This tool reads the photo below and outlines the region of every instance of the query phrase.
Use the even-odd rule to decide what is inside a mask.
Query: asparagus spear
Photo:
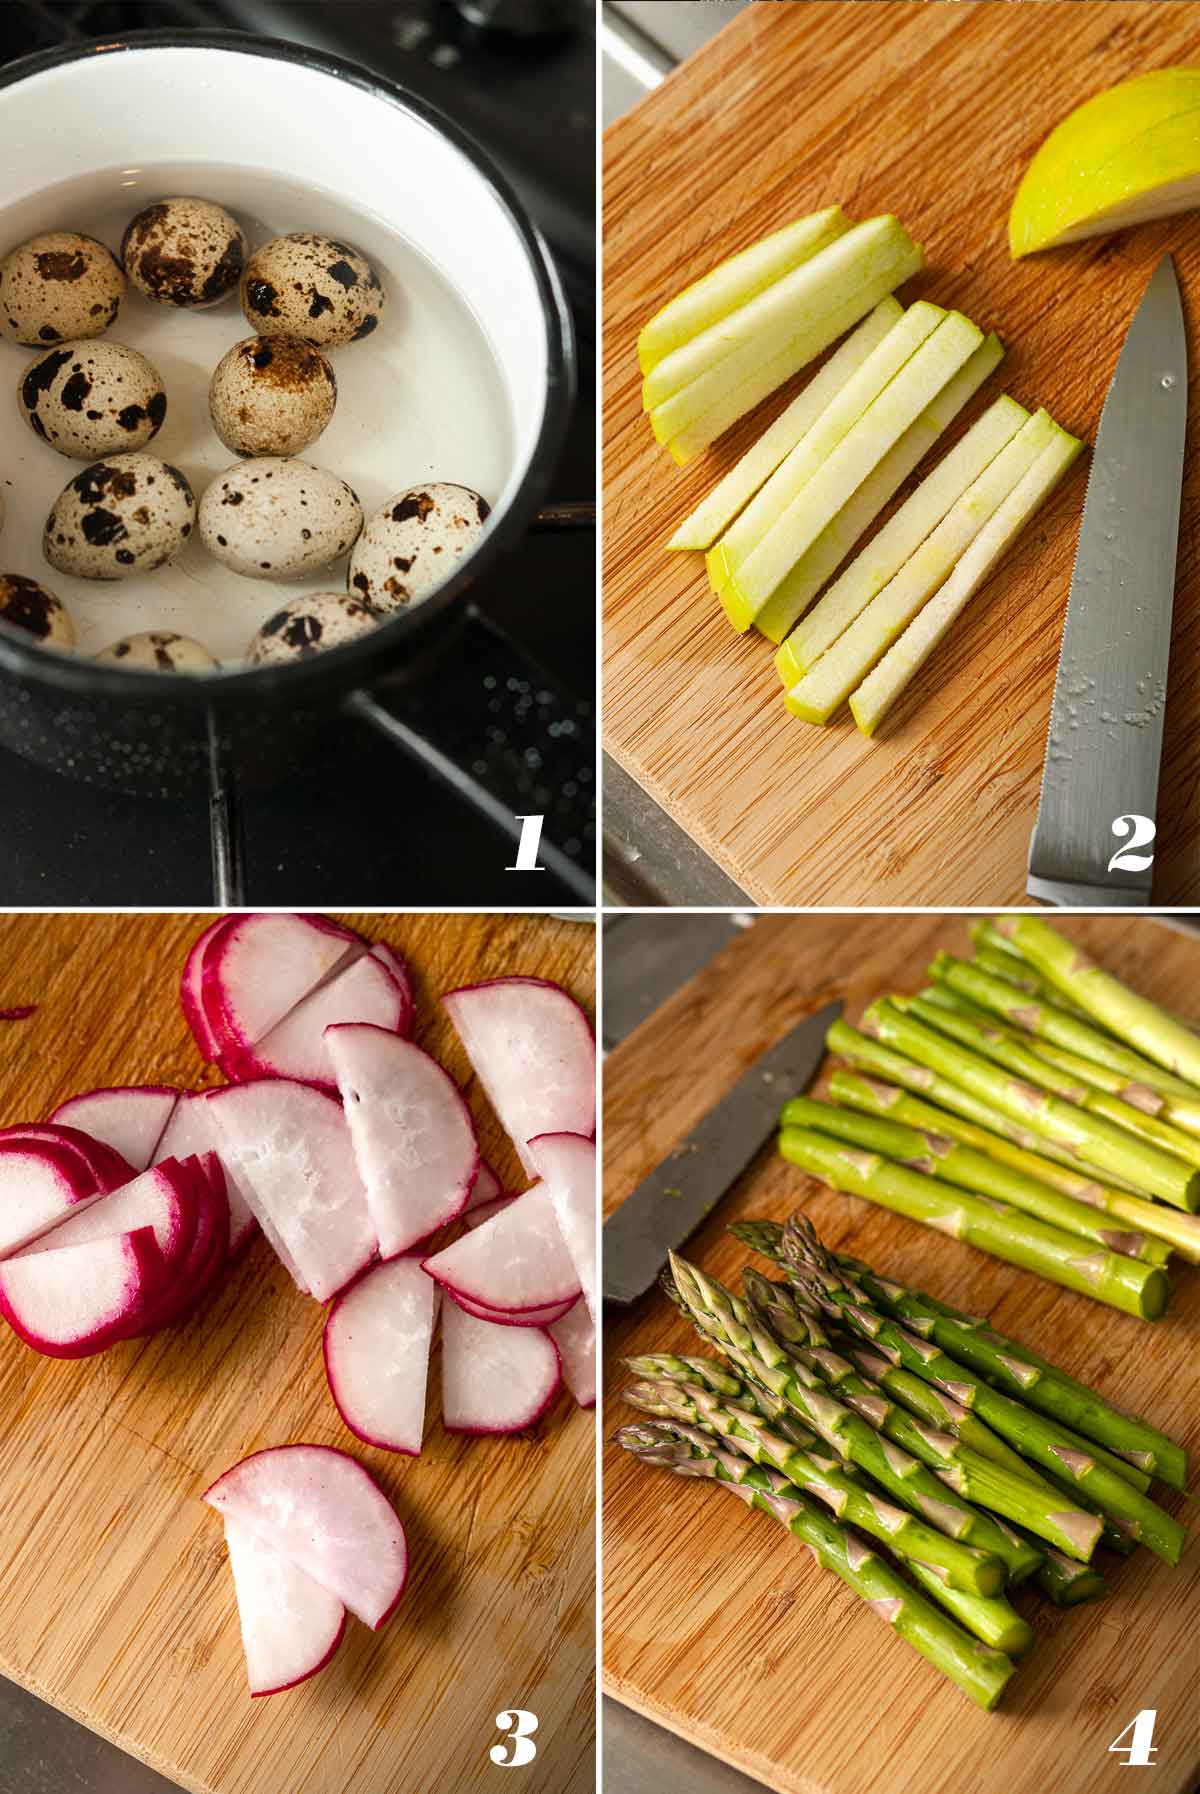
[[[786,1127],[777,1138],[781,1156],[841,1191],[854,1194],[969,1243],[997,1258],[1030,1270],[1047,1279],[1141,1318],[1156,1321],[1165,1310],[1168,1290],[1163,1270],[1120,1255],[1090,1248],[1089,1243],[1007,1205],[945,1187],[934,1178],[809,1130]]]
[[[1185,1452],[1163,1432],[1143,1420],[1115,1409],[1095,1392],[976,1319],[945,1308],[923,1294],[863,1269],[853,1275],[874,1306],[986,1378],[989,1383],[1047,1414],[1124,1459],[1148,1475],[1157,1476],[1176,1489],[1186,1489],[1187,1463]]]
[[[1066,1151],[1028,1131],[967,1092],[840,1021],[829,1030],[827,1046],[868,1076],[858,1079],[836,1070],[830,1088],[836,1088],[838,1101],[917,1125],[932,1125],[1131,1225],[1165,1240],[1192,1262],[1200,1262],[1200,1219],[1095,1178]],[[923,1102],[917,1092],[930,1097],[931,1103]]]
[[[1119,1126],[1010,1074],[987,1059],[969,1051],[886,1002],[876,1002],[863,1017],[863,1030],[929,1068],[1019,1123],[1071,1149],[1090,1164],[1193,1214],[1200,1203],[1200,1176],[1193,1167],[1131,1135]]]
[[[1200,1165],[1200,1142],[1177,1128],[1171,1127],[1149,1112],[1093,1087],[1051,1064],[1022,1042],[1015,1030],[1008,1031],[949,992],[929,992],[913,998],[891,997],[895,1007],[954,1039],[976,1053],[1000,1065],[1025,1081],[1114,1124],[1154,1147],[1182,1159],[1194,1166]]]
[[[998,917],[995,929],[1058,988],[1116,1035],[1162,1067],[1194,1085],[1200,1085],[1200,1037],[1149,1000],[1141,997],[1102,969],[1085,952],[1037,917]]]
[[[675,1298],[705,1336],[711,1338],[731,1361],[791,1407],[840,1456],[859,1466],[896,1500],[948,1536],[1008,1562],[1015,1554],[1012,1546],[989,1517],[977,1511],[907,1451],[890,1443],[885,1446],[872,1424],[831,1395],[820,1375],[797,1355],[786,1352],[732,1293],[673,1253],[670,1258]]]
[[[819,1304],[843,1318],[848,1327],[889,1354],[896,1351],[900,1363],[950,1391],[1030,1459],[1060,1477],[1065,1470],[1070,1481],[1089,1494],[1122,1529],[1173,1565],[1178,1563],[1185,1535],[1178,1522],[1092,1455],[1078,1451],[1073,1436],[1049,1418],[1001,1393],[933,1344],[892,1321],[870,1305],[860,1286],[852,1283],[820,1245],[810,1226],[794,1217],[785,1230],[785,1249],[804,1288]]]
[[[824,1514],[778,1473],[755,1466],[711,1445],[701,1433],[690,1439],[678,1429],[646,1425],[620,1429],[617,1442],[646,1462],[662,1465],[680,1474],[711,1478],[773,1517],[809,1546],[818,1564],[836,1574],[904,1639],[986,1711],[994,1708],[1015,1667],[1008,1656],[979,1643],[913,1590],[901,1575],[851,1533]]]
[[[744,1273],[752,1310],[795,1359],[813,1363],[836,1394],[891,1440],[930,1468],[963,1499],[1021,1524],[1036,1535],[1087,1562],[1101,1536],[1101,1521],[1077,1508],[1065,1509],[1061,1493],[1043,1482],[1012,1473],[991,1459],[981,1456],[952,1435],[927,1426],[882,1399],[879,1387],[856,1376],[852,1366],[833,1352],[819,1326],[793,1292],[751,1272]],[[1004,1543],[996,1552],[1011,1551],[1014,1535],[1003,1529]]]
[[[975,951],[975,961],[992,975],[1000,978],[1040,1000],[1052,1001],[1061,1010],[1089,1023],[1100,1032],[1106,1032],[1064,994],[1060,992],[1009,944],[999,936],[990,922],[981,918],[971,925],[969,932]]]
[[[1043,1546],[1044,1557],[1033,1579],[1041,1589],[1057,1606],[1065,1608],[1103,1597],[1107,1592],[1107,1586],[1101,1573],[1092,1565],[1081,1564],[1048,1546]]]
[[[852,1479],[845,1477],[827,1454],[802,1451],[771,1430],[758,1415],[728,1403],[699,1386],[665,1380],[660,1383],[637,1382],[624,1392],[624,1398],[633,1406],[651,1414],[718,1434],[752,1461],[776,1469],[830,1509],[838,1518],[877,1538],[901,1557],[941,1568],[940,1582],[951,1588],[986,1597],[998,1595],[1003,1586],[1003,1571],[997,1560],[956,1542]]]
[[[1092,1241],[1104,1250],[1152,1264],[1164,1264],[1170,1248],[1146,1236],[1104,1227],[1103,1218],[1093,1209],[964,1144],[956,1144],[954,1134],[933,1123],[924,1128],[854,1112],[799,1097],[787,1103],[781,1113],[781,1127],[809,1127],[884,1156],[976,1194],[1003,1201],[1058,1229]]]
[[[699,1386],[743,1409],[756,1413],[769,1422],[774,1430],[802,1449],[821,1449],[819,1437],[792,1414],[784,1403],[756,1384],[738,1377],[714,1360],[666,1353],[635,1355],[624,1360],[627,1368],[640,1380],[657,1383],[665,1380]],[[843,1466],[843,1474],[856,1475],[854,1466]]]
[[[840,1068],[830,1076],[829,1093],[836,1103],[894,1119],[913,1127],[934,1129],[957,1139],[1055,1192],[1071,1205],[1060,1210],[1056,1224],[1113,1250],[1121,1250],[1148,1263],[1165,1264],[1175,1248],[1193,1262],[1200,1262],[1200,1220],[1106,1186],[1017,1145],[984,1128],[938,1108],[895,1087]],[[1105,1215],[1130,1223],[1124,1231],[1105,1223]]]

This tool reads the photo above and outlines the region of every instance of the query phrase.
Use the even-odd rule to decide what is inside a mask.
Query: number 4
[[[1125,1766],[1153,1766],[1151,1759],[1156,1748],[1152,1742],[1157,1709],[1143,1709],[1136,1716],[1118,1735],[1108,1747],[1109,1752],[1123,1755],[1127,1758]],[[1126,1743],[1121,1742],[1128,1737],[1130,1741]]]

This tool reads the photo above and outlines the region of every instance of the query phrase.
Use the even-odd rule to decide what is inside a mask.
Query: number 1
[[[544,818],[542,814],[517,816],[522,825],[521,836],[518,846],[515,864],[504,869],[526,872],[539,871],[546,869],[536,864]]]

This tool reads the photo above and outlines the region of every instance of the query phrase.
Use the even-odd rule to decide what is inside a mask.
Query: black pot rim
[[[485,151],[445,113],[402,86],[355,63],[328,53],[268,36],[233,31],[151,30],[125,33],[119,40],[89,40],[24,57],[0,69],[0,90],[62,66],[102,54],[125,54],[144,49],[209,49],[291,62],[331,76],[412,114],[445,138],[490,186],[523,245],[536,282],[549,349],[547,386],[538,438],[523,479],[508,508],[449,580],[421,606],[383,621],[372,633],[288,665],[236,669],[202,677],[163,673],[148,675],[23,643],[7,630],[0,631],[0,671],[64,694],[158,707],[169,701],[209,710],[270,704],[332,689],[371,685],[402,662],[440,616],[462,605],[469,588],[510,550],[526,530],[554,471],[565,436],[575,387],[576,365],[573,326],[560,280],[546,242],[513,189]]]

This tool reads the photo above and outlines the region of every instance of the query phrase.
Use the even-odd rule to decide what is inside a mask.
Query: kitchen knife
[[[603,1299],[619,1304],[629,1304],[651,1288],[670,1251],[683,1245],[775,1130],[783,1102],[806,1087],[822,1059],[826,1032],[843,1010],[838,1000],[806,1019],[752,1065],[725,1096],[654,1171],[640,1183],[606,1222],[602,1232]]]
[[[1028,895],[1053,905],[1145,905],[1151,896],[1154,830],[1171,632],[1187,407],[1187,354],[1182,306],[1172,258],[1160,260],[1129,328],[1103,407],[1088,485],[1057,673],[1038,814],[1029,852]]]

